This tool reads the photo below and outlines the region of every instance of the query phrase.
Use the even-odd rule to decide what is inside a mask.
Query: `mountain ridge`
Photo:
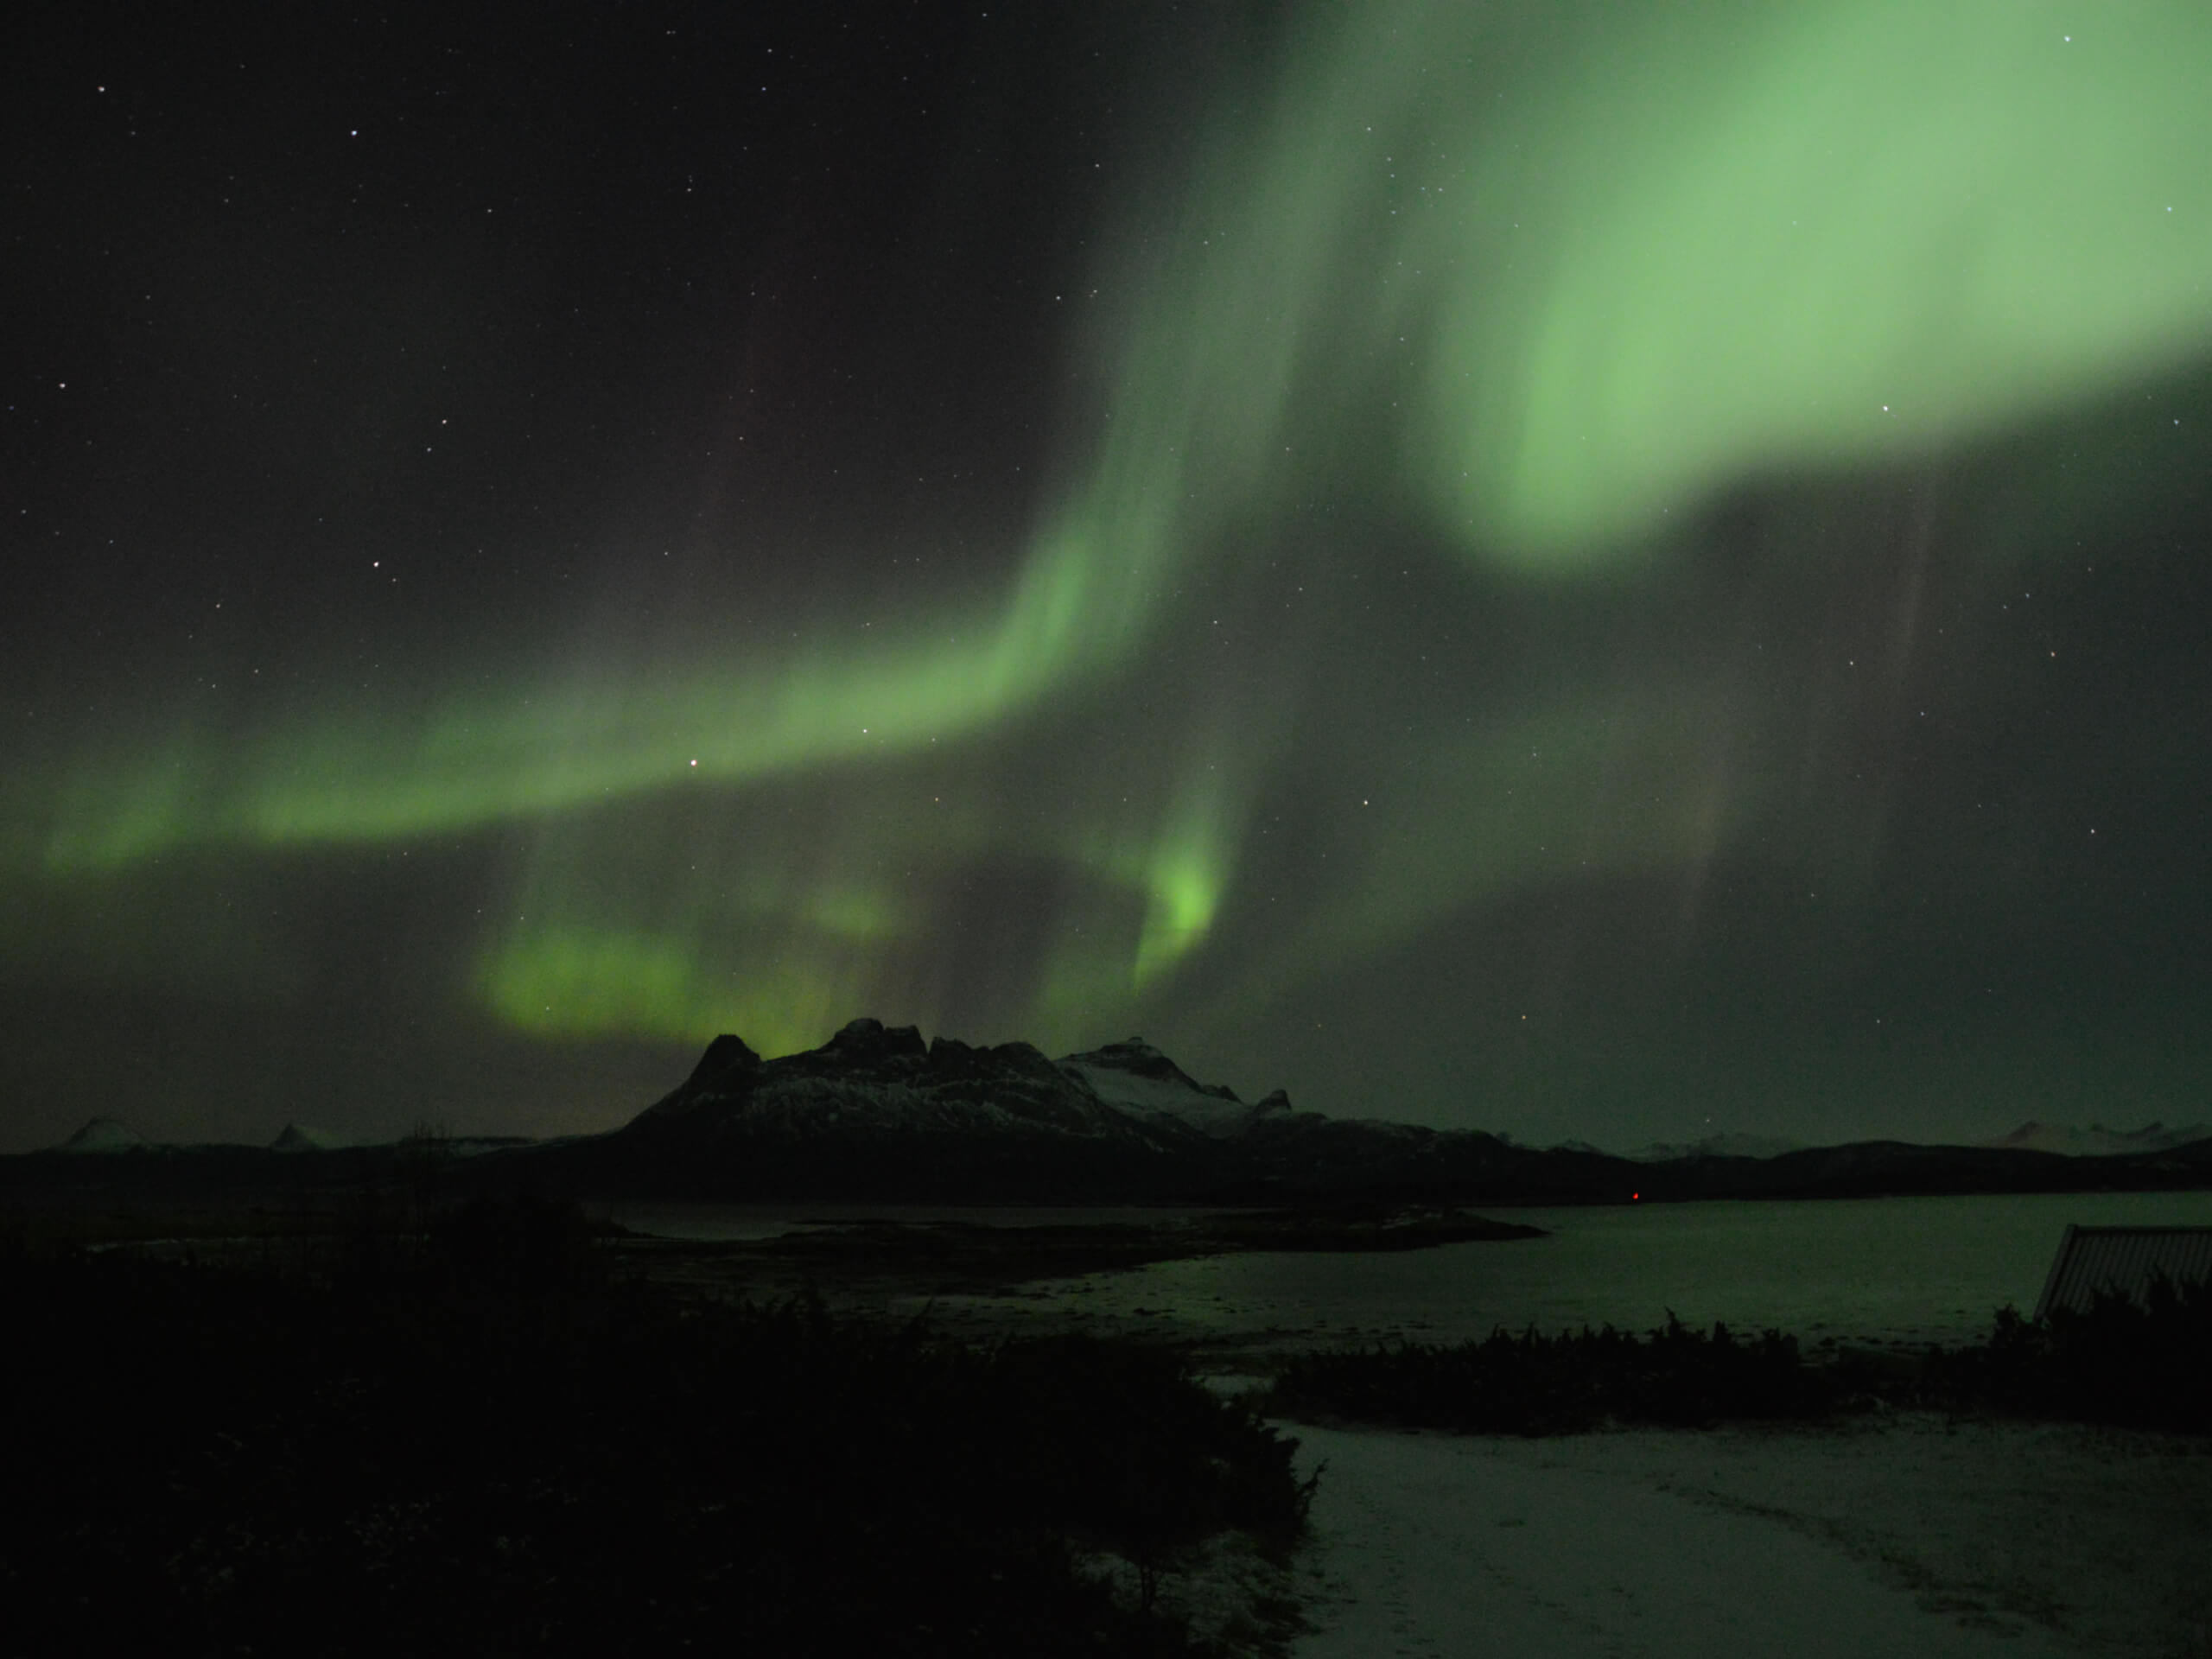
[[[535,1142],[461,1138],[378,1147],[315,1148],[312,1134],[287,1132],[274,1147],[162,1147],[101,1119],[70,1145],[134,1147],[128,1158],[37,1152],[0,1161],[10,1183],[29,1185],[66,1166],[73,1183],[188,1184],[194,1178],[249,1184],[266,1165],[329,1166],[331,1179],[379,1179],[378,1170],[441,1160],[454,1181],[607,1198],[974,1204],[1154,1203],[1294,1205],[1355,1201],[1544,1205],[1875,1194],[2186,1188],[2212,1185],[2212,1137],[2181,1142],[2159,1125],[2123,1138],[2127,1149],[2082,1157],[2019,1141],[2051,1132],[2031,1124],[1995,1146],[1926,1145],[1885,1140],[1754,1154],[1751,1137],[1728,1136],[1623,1157],[1573,1143],[1540,1151],[1496,1135],[1295,1110],[1281,1090],[1249,1104],[1224,1085],[1200,1083],[1140,1037],[1054,1058],[1025,1041],[982,1046],[866,1018],[851,1020],[818,1048],[765,1059],[734,1033],[714,1038],[684,1080],[613,1131]]]
[[[543,1173],[639,1196],[926,1201],[1319,1203],[1353,1199],[1541,1204],[1623,1203],[1695,1198],[1853,1195],[1877,1192],[2050,1191],[2080,1186],[2186,1186],[2212,1184],[2212,1141],[2084,1160],[2031,1147],[1926,1147],[1886,1140],[1746,1156],[1734,1137],[1649,1162],[1577,1146],[1535,1150],[1492,1134],[1295,1111],[1281,1090],[1249,1105],[1224,1086],[1199,1083],[1140,1038],[1052,1059],[1027,1042],[980,1047],[865,1018],[850,1022],[820,1048],[765,1061],[734,1035],[715,1039],[686,1082],[607,1136],[580,1141],[539,1161]]]

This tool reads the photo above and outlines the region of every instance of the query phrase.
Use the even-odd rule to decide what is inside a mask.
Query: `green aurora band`
[[[149,726],[137,745],[92,741],[65,765],[21,769],[7,783],[11,881],[93,893],[124,870],[223,849],[344,849],[491,834],[520,848],[510,902],[485,926],[473,989],[500,1018],[530,1033],[701,1037],[725,1028],[795,1047],[860,1007],[928,1017],[937,893],[1007,857],[1058,870],[1056,943],[1001,1004],[1036,1035],[1086,1039],[1167,988],[1232,906],[1274,770],[1292,742],[1281,664],[1234,674],[1228,709],[1197,671],[1147,665],[1161,637],[1194,624],[1185,588],[1249,593],[1265,584],[1279,533],[1319,496],[1373,502],[1464,552],[1470,606],[1484,582],[1576,585],[1650,567],[1703,503],[1758,480],[1893,465],[2016,432],[2202,359],[2212,340],[2211,11],[2183,3],[2087,9],[2024,0],[1492,6],[1372,0],[1307,9],[1264,85],[1225,86],[1185,181],[1128,207],[1097,278],[1114,317],[1073,347],[1097,397],[1071,491],[1020,554],[1006,591],[951,601],[864,645],[760,640],[738,661],[535,662],[379,709],[334,686],[243,728]],[[1272,937],[1275,953],[1370,951],[1468,899],[1586,872],[1707,860],[1767,809],[1696,735],[1729,721],[1722,690],[1689,679],[1634,692],[1592,680],[1474,727],[1414,738],[1384,766],[1424,793],[1347,819],[1344,877]],[[1083,697],[1131,702],[1156,678],[1160,711],[1120,738],[1085,734]],[[1636,775],[1639,812],[1589,834],[1593,770]],[[1120,763],[1004,770],[1001,752],[1065,746]],[[1533,785],[1518,762],[1535,753],[1608,756],[1605,769],[1552,766]],[[1235,973],[1261,1001],[1271,967]]]

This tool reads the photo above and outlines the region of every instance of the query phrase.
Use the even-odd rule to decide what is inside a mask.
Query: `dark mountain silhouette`
[[[276,1138],[268,1144],[270,1150],[287,1153],[308,1153],[334,1150],[348,1144],[340,1139],[295,1122],[288,1122]]]
[[[765,1060],[737,1035],[716,1037],[680,1085],[614,1132],[540,1143],[465,1138],[435,1143],[437,1178],[460,1185],[610,1198],[968,1203],[1511,1204],[1629,1203],[1703,1198],[2200,1188],[2212,1185],[2212,1139],[2077,1157],[2029,1146],[1932,1146],[1878,1141],[1754,1157],[1707,1144],[1654,1162],[1571,1144],[1540,1151],[1494,1135],[1296,1111],[1281,1090],[1249,1104],[1224,1086],[1200,1083],[1139,1038],[1053,1059],[1026,1042],[980,1046],[861,1018],[812,1051]],[[99,1120],[70,1144],[138,1146],[132,1157],[89,1158],[58,1150],[0,1159],[0,1192],[242,1193],[283,1183],[293,1191],[420,1177],[423,1151],[409,1144],[316,1150],[310,1135],[288,1131],[276,1147],[155,1146]]]
[[[148,1149],[152,1144],[113,1117],[94,1116],[54,1149],[66,1154],[111,1154]]]
[[[1226,1087],[1199,1083],[1139,1038],[1053,1060],[1024,1042],[982,1047],[858,1019],[817,1050],[766,1061],[734,1035],[715,1039],[686,1082],[614,1134],[506,1157],[546,1185],[612,1197],[967,1202],[1222,1202],[1306,1204],[1355,1199],[1501,1203],[1639,1202],[1695,1198],[2196,1186],[2212,1183],[2212,1142],[2090,1160],[2029,1150],[1872,1142],[1757,1157],[1698,1153],[1654,1164],[1579,1147],[1527,1148],[1491,1135],[1295,1111],[1281,1091],[1249,1105]]]
[[[1719,1132],[1691,1142],[1671,1143],[1656,1142],[1624,1155],[1639,1163],[1663,1162],[1692,1158],[1721,1156],[1765,1158],[1802,1149],[1804,1143],[1781,1137],[1765,1136],[1740,1132]]]
[[[564,1187],[604,1188],[610,1196],[1051,1201],[1165,1195],[1175,1190],[1189,1154],[1209,1137],[1164,1108],[1141,1116],[1105,1102],[1081,1071],[1023,1042],[979,1047],[943,1036],[925,1045],[916,1029],[861,1018],[848,1024],[819,1049],[765,1061],[737,1036],[717,1037],[683,1084],[613,1135],[519,1157],[540,1176]],[[1221,1097],[1191,1085],[1191,1101],[1217,1106]]]
[[[2050,1125],[2031,1120],[2003,1137],[1977,1143],[1987,1147],[2027,1148],[2082,1156],[2106,1156],[2122,1154],[2164,1151],[2212,1138],[2212,1127],[2201,1122],[2173,1128],[2156,1121],[2133,1131],[2113,1130],[2097,1123],[2085,1129],[2073,1125]]]

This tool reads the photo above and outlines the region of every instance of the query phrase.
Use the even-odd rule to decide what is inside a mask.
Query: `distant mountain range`
[[[1804,1143],[1788,1139],[1737,1132],[1721,1132],[1687,1143],[1656,1142],[1624,1155],[1637,1162],[1662,1162],[1688,1158],[1731,1157],[1768,1158],[1804,1149]]]
[[[269,1147],[156,1148],[111,1120],[99,1118],[56,1151],[0,1160],[0,1186],[96,1183],[254,1182],[372,1179],[400,1159],[436,1158],[454,1180],[613,1198],[984,1203],[1163,1202],[1298,1204],[1352,1199],[1513,1204],[1654,1201],[1699,1198],[2212,1186],[2212,1132],[2151,1128],[2126,1135],[2030,1126],[1978,1147],[1874,1141],[1815,1149],[1732,1135],[1618,1158],[1584,1146],[1527,1148],[1500,1136],[1295,1111],[1281,1090],[1249,1104],[1224,1086],[1200,1084],[1140,1038],[1054,1059],[1025,1042],[982,1047],[862,1018],[848,1024],[819,1049],[766,1060],[735,1035],[715,1038],[683,1084],[615,1132],[561,1141],[460,1140],[349,1148],[292,1125]]]
[[[171,1143],[149,1141],[112,1117],[97,1116],[50,1151],[65,1154],[108,1154],[127,1153],[248,1153],[264,1150],[277,1153],[389,1152],[410,1144],[404,1141],[372,1143],[290,1122],[263,1148],[236,1143]],[[527,1136],[443,1137],[435,1143],[441,1154],[464,1155],[544,1144]]]
[[[2096,1124],[2086,1128],[2029,1121],[2007,1135],[1967,1144],[1980,1147],[2039,1151],[2075,1157],[2101,1157],[2167,1151],[2212,1138],[2212,1125],[2200,1123],[2172,1129],[2157,1122],[2133,1131],[2117,1131]],[[1808,1149],[1802,1141],[1739,1132],[1721,1132],[1687,1143],[1656,1142],[1624,1155],[1637,1162],[1651,1163],[1694,1158],[1729,1157],[1765,1159]],[[1568,1146],[1583,1147],[1586,1143],[1569,1142]]]
[[[2134,1131],[2114,1131],[2095,1124],[2085,1129],[2077,1127],[2049,1125],[2030,1121],[2005,1136],[1975,1144],[1986,1147],[2041,1151],[2074,1156],[2101,1157],[2165,1151],[2212,1138],[2212,1127],[2201,1123],[2173,1129],[2156,1122]]]

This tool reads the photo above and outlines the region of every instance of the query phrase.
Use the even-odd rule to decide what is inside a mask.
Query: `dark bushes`
[[[1822,1365],[1802,1362],[1795,1338],[1771,1332],[1746,1343],[1716,1324],[1709,1336],[1675,1321],[1642,1338],[1608,1329],[1543,1337],[1532,1330],[1447,1347],[1411,1344],[1300,1356],[1280,1372],[1268,1406],[1274,1411],[1468,1432],[1537,1435],[1586,1430],[1605,1421],[1694,1426],[1730,1420],[1805,1419],[1877,1404],[1961,1412],[1989,1412],[2199,1433],[2212,1432],[2212,1287],[2155,1280],[2144,1301],[2103,1294],[2086,1313],[2059,1310],[2041,1324],[2024,1320],[2013,1308],[1999,1309],[1989,1339],[1957,1349],[1886,1356],[1853,1351]]]
[[[1407,1344],[1362,1351],[1313,1354],[1294,1360],[1276,1379],[1271,1403],[1274,1409],[1461,1431],[1537,1435],[1587,1429],[1609,1418],[1630,1422],[1699,1426],[1725,1418],[1804,1417],[1828,1408],[1835,1393],[1824,1374],[1802,1364],[1795,1338],[1771,1332],[1745,1343],[1718,1324],[1709,1334],[1684,1326],[1670,1314],[1667,1325],[1643,1338],[1607,1328],[1545,1337],[1531,1329],[1516,1337],[1500,1329],[1485,1340],[1446,1346]]]
[[[10,1340],[0,1392],[11,1432],[0,1453],[0,1624],[11,1652],[667,1652],[691,1644],[788,1655],[1187,1651],[1181,1632],[1149,1610],[1119,1605],[1073,1564],[1078,1549],[1110,1548],[1155,1571],[1195,1539],[1229,1525],[1287,1544],[1303,1519],[1287,1440],[1196,1386],[1172,1356],[1070,1338],[970,1349],[926,1331],[836,1319],[812,1302],[684,1313],[642,1287],[614,1282],[570,1213],[554,1206],[491,1205],[441,1221],[404,1267],[353,1269],[327,1286],[104,1255],[0,1262]]]
[[[2140,1302],[2114,1293],[2101,1294],[2087,1313],[2058,1308],[2040,1324],[2024,1320],[2010,1306],[1999,1311],[1990,1339],[1955,1351],[1931,1353],[1926,1361],[1924,1390],[1933,1402],[2126,1426],[2196,1432],[2212,1431],[2212,1285],[2199,1281],[2178,1285],[2158,1275]]]

